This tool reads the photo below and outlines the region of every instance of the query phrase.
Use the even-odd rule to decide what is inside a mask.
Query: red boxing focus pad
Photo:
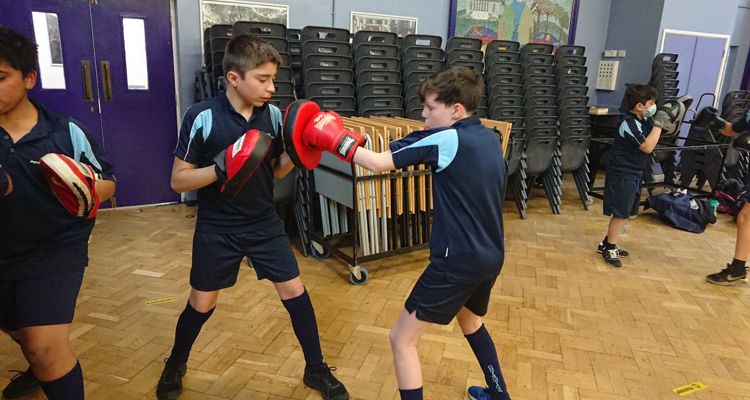
[[[293,102],[286,108],[282,131],[286,153],[287,153],[295,166],[309,170],[314,169],[320,162],[322,155],[322,151],[311,147],[306,144],[303,135],[308,123],[320,113],[320,107],[315,103],[311,101],[302,99]]]
[[[252,128],[242,135],[238,140],[214,157],[215,170],[221,184],[220,191],[234,197],[238,196],[247,182],[262,163],[272,146],[273,139],[270,134]]]
[[[61,204],[74,216],[90,219],[96,215],[99,207],[99,198],[95,189],[96,175],[91,166],[82,163],[62,154],[50,153],[40,158],[40,164],[44,178]]]

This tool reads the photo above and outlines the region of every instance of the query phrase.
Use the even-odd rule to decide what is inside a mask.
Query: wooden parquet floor
[[[732,258],[736,224],[724,215],[701,235],[674,230],[646,214],[632,221],[621,245],[631,252],[620,270],[606,266],[594,249],[605,232],[607,219],[601,215],[601,201],[596,201],[589,212],[582,209],[567,179],[562,215],[552,215],[546,200],[538,193],[530,200],[529,219],[521,221],[512,203],[506,203],[505,219],[507,259],[494,291],[486,324],[494,338],[509,391],[515,400],[606,400],[678,398],[672,389],[698,381],[708,388],[683,397],[699,399],[750,399],[750,286],[719,287],[705,283],[704,275],[716,271]],[[102,212],[91,245],[90,263],[81,292],[72,333],[73,345],[83,364],[88,399],[154,399],[155,385],[172,342],[176,320],[187,299],[191,241],[195,209],[178,205]],[[285,311],[270,283],[256,280],[253,270],[243,268],[237,285],[221,294],[216,312],[207,323],[192,351],[182,399],[320,399],[300,381],[304,360]],[[346,267],[334,258],[320,261],[297,254],[305,282],[316,308],[326,360],[337,368],[336,374],[347,386],[353,399],[382,400],[399,398],[387,336],[411,288],[426,264],[427,253],[422,251],[367,264],[371,281],[361,288],[348,284]],[[482,384],[482,374],[456,323],[431,329],[420,344],[426,399],[464,399],[467,385]],[[25,369],[27,365],[16,345],[4,336],[0,340],[0,387],[12,377],[11,369]],[[177,300],[153,305],[146,302],[173,297]]]

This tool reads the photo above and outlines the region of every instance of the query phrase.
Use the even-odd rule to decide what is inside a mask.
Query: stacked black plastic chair
[[[389,32],[365,31],[359,31],[354,34],[352,50],[354,63],[357,99],[357,111],[359,116],[367,117],[373,116],[404,117],[403,98],[400,74],[399,48],[397,46],[397,34]]]
[[[442,38],[438,36],[413,34],[415,35],[407,35],[402,39],[401,56],[401,61],[402,72],[401,76],[404,93],[404,105],[405,117],[413,119],[422,119],[422,113],[423,107],[418,95],[419,86],[424,79],[434,73],[439,72],[443,69],[443,61]]]
[[[677,54],[669,53],[660,53],[655,56],[652,62],[652,72],[649,84],[657,90],[657,106],[661,106],[665,101],[674,100],[678,98],[679,73],[678,69]],[[661,166],[665,183],[675,184],[677,179],[675,168],[676,158],[676,152],[659,152],[654,154],[653,161],[658,162]],[[647,185],[654,181],[653,172],[653,167],[649,165],[643,179]],[[675,143],[679,134],[678,130],[678,134],[670,138],[664,137],[659,141],[662,143]],[[622,108],[627,108],[623,104]],[[629,110],[623,110],[624,113]]]
[[[481,49],[482,45],[481,39],[459,37],[452,37],[446,42],[445,57],[445,68],[458,65],[467,67],[476,71],[480,74],[484,74],[484,54]],[[487,109],[487,96],[485,95],[475,111],[475,115],[481,118],[487,118],[488,114]]]
[[[652,63],[652,72],[649,84],[655,88],[658,92],[657,103],[658,106],[669,100],[676,100],[678,96],[679,75],[679,71],[677,71],[678,63],[677,61],[678,55],[671,53],[661,53],[656,55]]]
[[[489,118],[512,123],[510,145],[510,153],[508,159],[508,195],[512,197],[522,218],[526,219],[526,201],[527,195],[524,114],[523,81],[521,73],[521,63],[520,46],[518,42],[502,40],[492,40],[485,49],[485,81],[487,85],[487,110]]]
[[[588,209],[589,202],[588,165],[588,149],[591,137],[591,119],[587,112],[588,98],[588,88],[587,84],[585,48],[581,46],[570,46],[565,45],[558,47],[555,56],[556,94],[557,95],[560,137],[559,141],[560,173],[569,173],[573,175],[577,190],[584,208]]]
[[[287,39],[289,44],[290,64],[292,71],[293,81],[295,84],[295,89],[297,94],[301,94],[304,90],[303,83],[303,71],[302,52],[301,29],[295,29],[287,28]]]
[[[204,67],[200,70],[196,72],[196,100],[198,101],[207,99],[215,96],[218,92],[218,83],[223,76],[223,70],[222,63],[226,46],[232,35],[232,25],[217,24],[205,29],[204,34],[203,53],[204,51]]]
[[[291,64],[291,57],[289,51],[289,42],[287,38],[287,30],[286,25],[275,23],[248,21],[238,21],[233,26],[233,36],[246,35],[253,35],[261,37],[263,40],[271,44],[280,54],[282,61],[282,65],[278,67],[277,74],[274,83],[276,91],[269,103],[273,104],[283,110],[292,102],[296,99],[295,86]]]
[[[561,213],[561,176],[558,140],[556,89],[555,83],[553,45],[530,43],[525,45],[520,49],[523,80],[524,115],[526,139],[526,174],[529,181],[528,186],[532,188],[535,182],[540,181],[553,213],[557,214]]]
[[[302,28],[301,37],[302,47],[301,56],[303,64],[304,98],[316,102],[322,109],[335,111],[343,116],[354,116],[356,111],[354,84],[353,86],[354,76],[349,31],[345,29],[310,26]]]

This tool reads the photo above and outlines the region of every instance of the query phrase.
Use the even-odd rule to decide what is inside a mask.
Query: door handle
[[[83,78],[84,92],[84,100],[87,102],[93,102],[94,98],[93,87],[93,83],[91,75],[91,68],[89,60],[81,60],[82,74]]]
[[[104,101],[111,101],[113,96],[112,95],[111,74],[111,70],[109,61],[101,61],[101,69],[103,85],[103,93]]]

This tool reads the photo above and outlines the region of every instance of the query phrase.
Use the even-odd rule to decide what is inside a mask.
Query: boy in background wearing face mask
[[[657,145],[663,129],[668,130],[673,126],[667,113],[663,111],[658,111],[655,102],[657,91],[649,85],[635,84],[628,87],[625,94],[625,99],[629,112],[624,115],[610,150],[611,158],[606,168],[603,213],[611,217],[606,237],[598,244],[597,251],[601,253],[605,262],[614,267],[621,267],[620,256],[627,256],[628,252],[616,245],[622,229],[625,225],[629,216],[637,214],[639,208],[641,187],[643,172],[649,161],[651,153]]]

